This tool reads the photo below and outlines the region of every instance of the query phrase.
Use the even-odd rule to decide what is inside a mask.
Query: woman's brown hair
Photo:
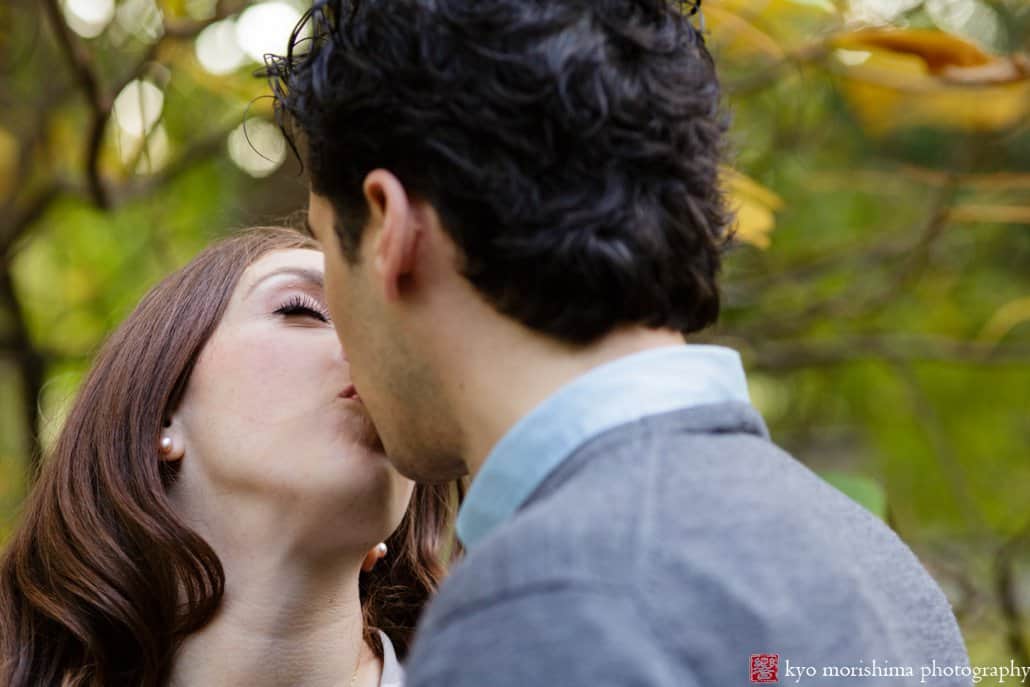
[[[177,407],[198,356],[219,323],[239,279],[248,266],[269,251],[320,247],[312,239],[288,228],[256,228],[218,242],[152,289],[102,347],[27,501],[22,518],[0,561],[0,687],[133,685],[156,687],[165,681],[175,652],[184,638],[210,622],[222,599],[226,579],[221,563],[210,546],[180,520],[165,493],[175,469],[158,459],[157,447],[163,421]],[[399,529],[388,539],[389,557],[360,579],[367,640],[380,652],[374,628],[385,630],[402,656],[407,650],[419,612],[447,569],[439,554],[462,489],[456,485],[418,486]]]

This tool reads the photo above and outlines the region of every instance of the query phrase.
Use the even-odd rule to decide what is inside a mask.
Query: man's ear
[[[372,225],[378,225],[378,232],[374,246],[374,266],[382,282],[387,300],[398,300],[402,280],[414,272],[417,246],[421,232],[412,204],[401,182],[389,171],[378,169],[367,174],[362,188],[370,210]]]

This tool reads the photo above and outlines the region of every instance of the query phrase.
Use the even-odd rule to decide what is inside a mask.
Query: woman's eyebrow
[[[309,282],[321,292],[323,290],[324,282],[323,275],[321,271],[313,269],[293,267],[288,267],[275,270],[266,274],[252,284],[248,290],[247,294],[248,296],[262,283],[273,277],[281,275],[291,275],[299,277],[305,281]]]

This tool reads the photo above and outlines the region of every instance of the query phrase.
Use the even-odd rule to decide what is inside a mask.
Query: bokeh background
[[[719,64],[734,123],[724,182],[738,209],[738,241],[727,260],[722,324],[698,338],[736,347],[746,359],[753,399],[765,415],[777,442],[886,521],[917,551],[952,600],[975,664],[1030,663],[1030,249],[1030,3],[1026,0],[704,0],[704,22]],[[279,52],[306,3],[289,0],[4,0],[0,7],[0,545],[16,520],[19,505],[98,345],[151,285],[217,237],[248,224],[286,221],[305,205],[305,179],[274,124],[265,82],[253,76],[266,52]]]

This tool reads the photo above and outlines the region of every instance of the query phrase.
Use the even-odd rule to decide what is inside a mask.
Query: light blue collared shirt
[[[605,431],[640,418],[695,406],[734,401],[749,403],[746,379],[739,354],[734,350],[718,346],[689,344],[654,349],[624,357],[593,369],[562,387],[517,422],[492,449],[471,486],[457,519],[457,533],[465,547],[473,547],[499,525],[512,516],[548,475],[580,446]]]

